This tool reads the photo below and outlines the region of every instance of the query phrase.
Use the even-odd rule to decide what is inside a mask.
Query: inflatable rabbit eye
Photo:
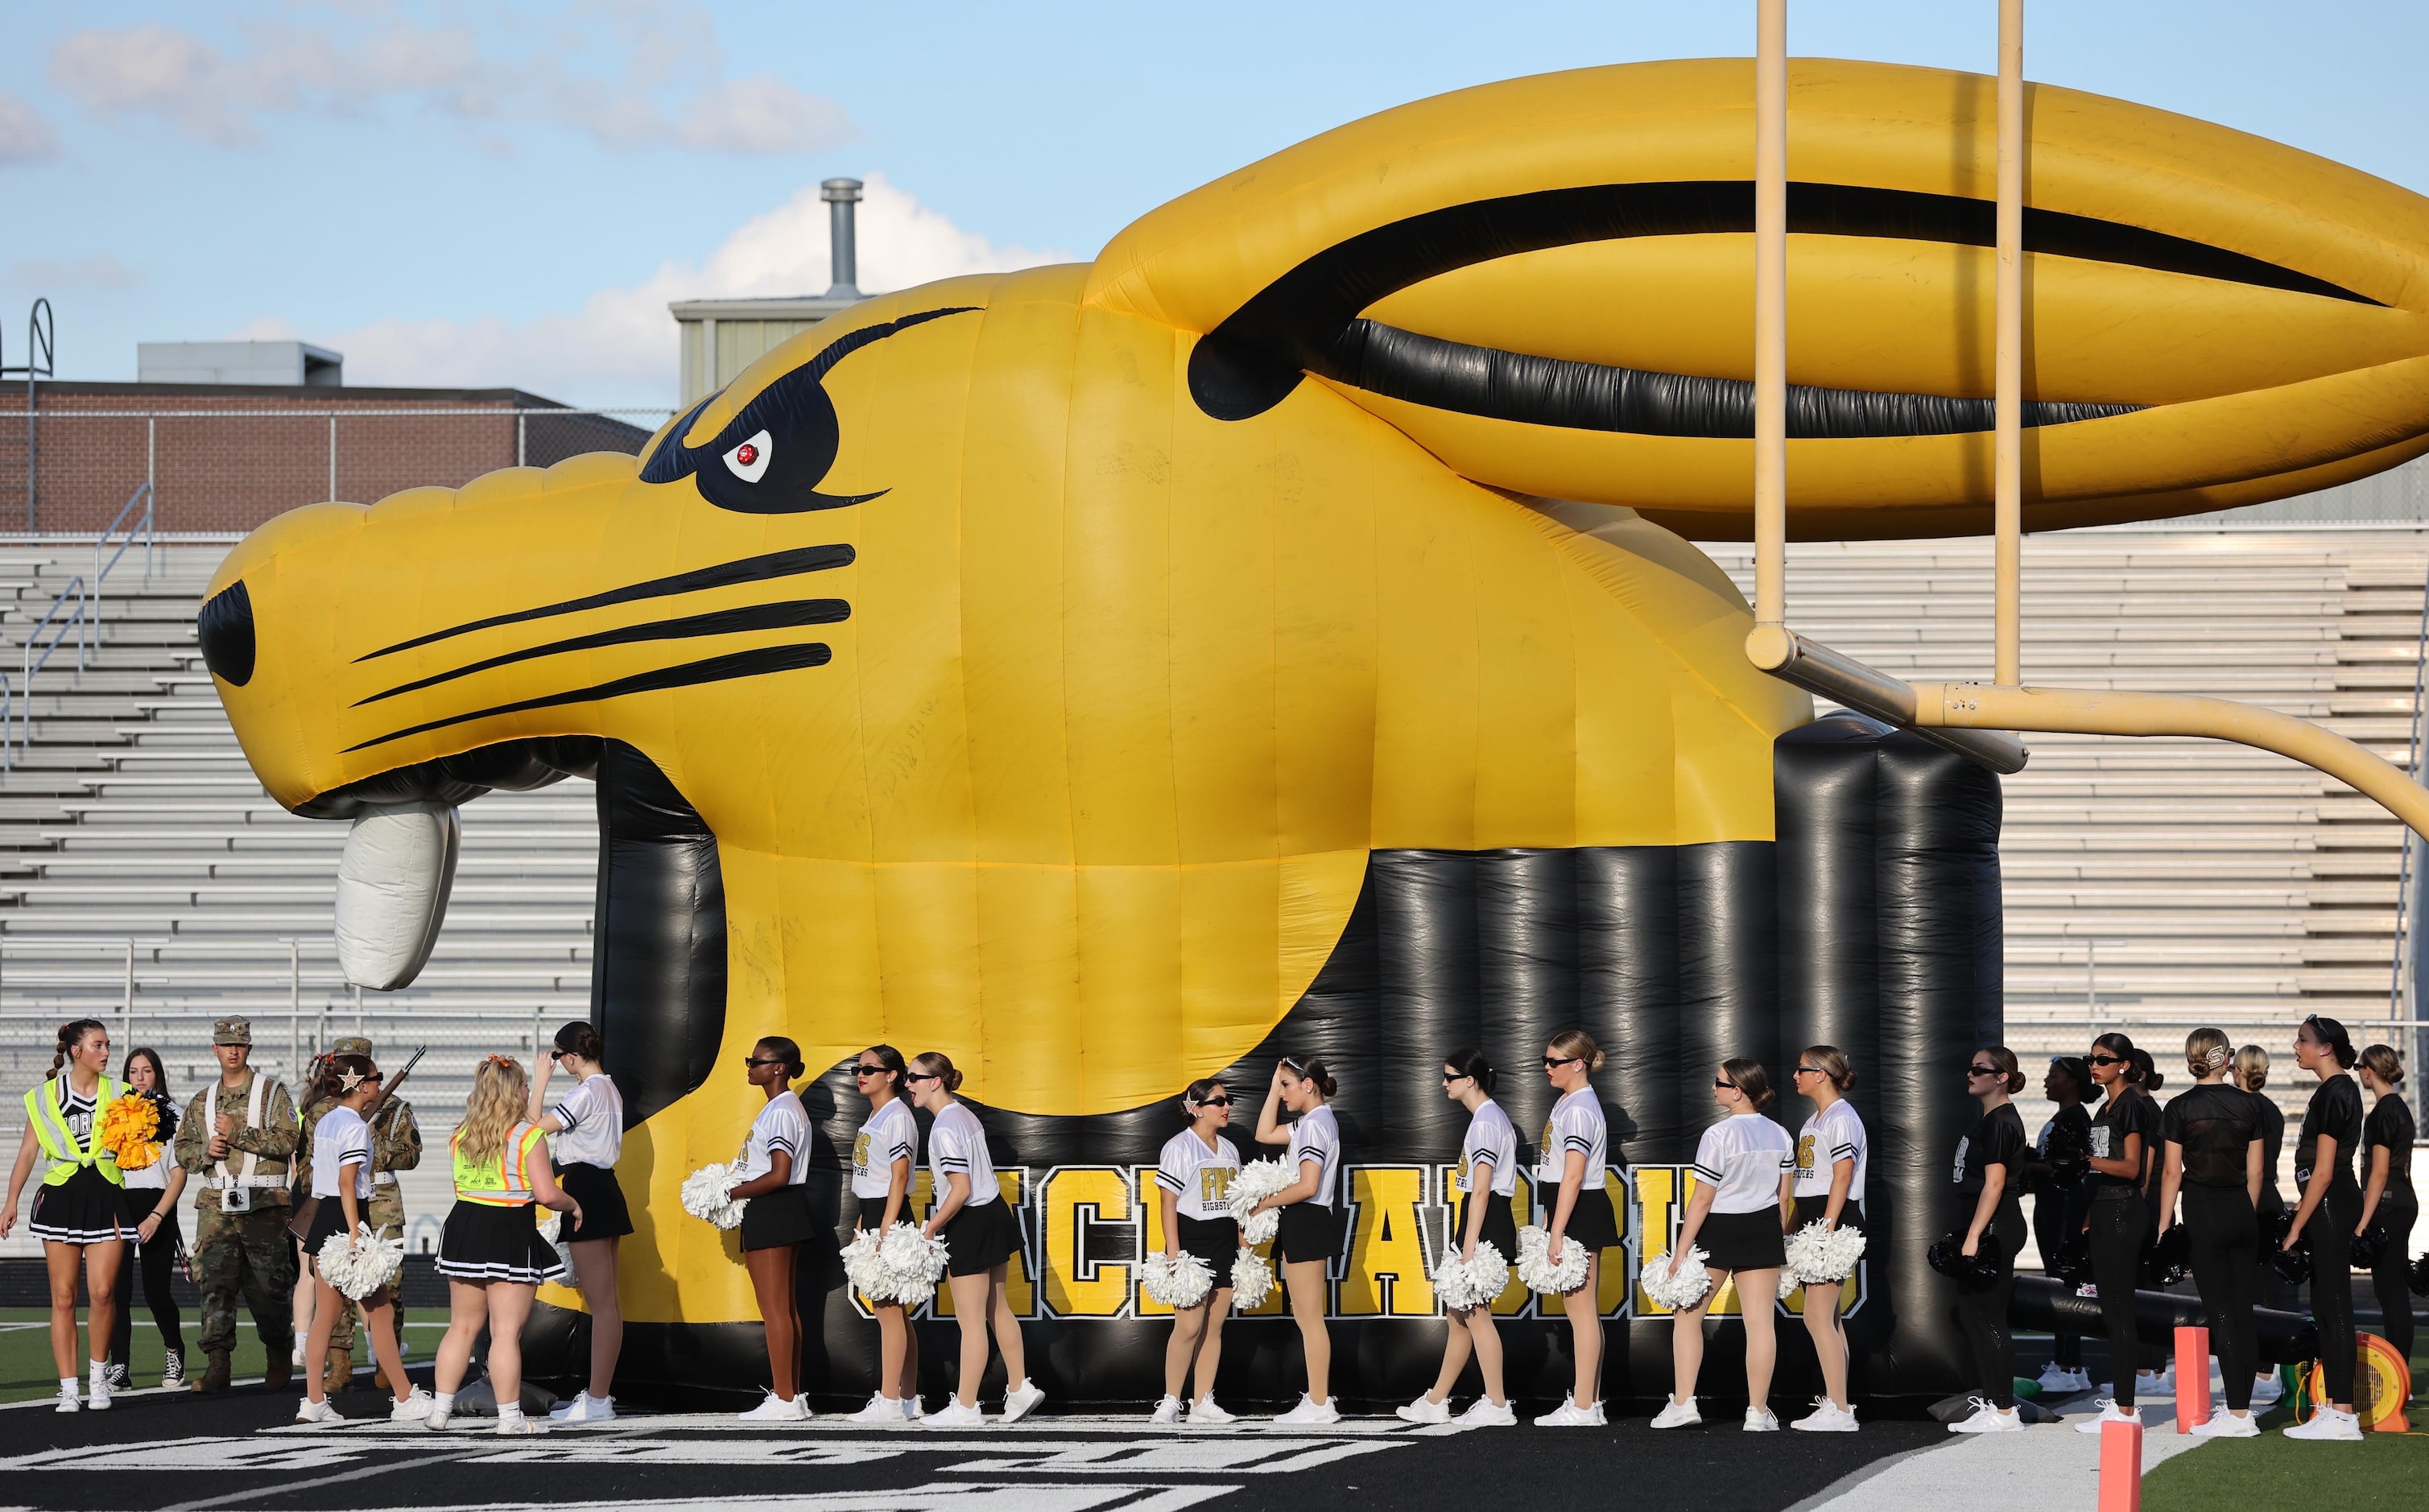
[[[927,310],[850,332],[818,352],[807,364],[774,380],[702,445],[686,444],[701,416],[719,397],[712,393],[684,416],[642,463],[640,480],[663,485],[691,476],[707,503],[730,511],[767,515],[800,513],[862,504],[882,496],[885,490],[850,495],[822,492],[818,487],[835,459],[840,441],[837,415],[821,384],[826,374],[852,352],[930,320],[975,310],[975,306]]]

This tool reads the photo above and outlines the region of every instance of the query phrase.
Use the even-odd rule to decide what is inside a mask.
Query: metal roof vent
[[[831,208],[831,266],[832,283],[824,297],[831,300],[857,300],[863,297],[857,287],[855,206],[863,197],[863,181],[853,178],[840,177],[823,180],[820,196]]]

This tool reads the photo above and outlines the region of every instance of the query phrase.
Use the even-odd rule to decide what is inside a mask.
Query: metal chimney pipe
[[[831,207],[831,270],[833,282],[824,298],[859,300],[862,296],[857,287],[855,206],[863,197],[863,181],[853,178],[840,177],[822,181],[821,197]]]

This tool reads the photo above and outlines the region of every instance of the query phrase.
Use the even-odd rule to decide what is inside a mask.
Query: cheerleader
[[[2013,1263],[2027,1236],[2021,1206],[2022,1171],[2028,1144],[2022,1119],[2009,1099],[2027,1084],[2015,1056],[2007,1047],[1987,1047],[1975,1053],[1966,1065],[1966,1088],[1983,1108],[1982,1117],[1957,1147],[1953,1171],[1961,1223],[1965,1224],[1961,1254],[1970,1260],[1987,1255],[1996,1264],[1993,1279],[1961,1281],[1958,1297],[1958,1319],[1973,1350],[1981,1394],[1971,1399],[1975,1414],[1948,1427],[1953,1434],[2021,1432],[2024,1428],[2013,1396],[2015,1352],[2008,1314],[2013,1286]]]
[[[2082,1234],[2086,1202],[2083,1184],[2089,1166],[2090,1119],[2082,1105],[2093,1094],[2093,1084],[2088,1064],[2080,1057],[2052,1057],[2043,1079],[2044,1095],[2057,1109],[2043,1126],[2024,1168],[2026,1190],[2035,1197],[2032,1226],[2045,1272],[2055,1274],[2061,1252]],[[2080,1335],[2059,1330],[2054,1336],[2053,1360],[2041,1371],[2038,1383],[2044,1392],[2055,1395],[2089,1390],[2093,1383],[2082,1365]]]
[[[1221,1082],[1202,1078],[1186,1088],[1181,1104],[1192,1123],[1164,1144],[1155,1174],[1167,1258],[1188,1254],[1207,1265],[1215,1277],[1208,1296],[1198,1306],[1177,1310],[1165,1361],[1165,1392],[1150,1418],[1158,1425],[1183,1422],[1181,1394],[1194,1367],[1197,1387],[1185,1421],[1191,1423],[1227,1424],[1235,1419],[1214,1403],[1214,1388],[1219,1366],[1221,1329],[1232,1299],[1231,1268],[1243,1244],[1239,1226],[1225,1203],[1230,1182],[1242,1166],[1236,1147],[1218,1133],[1231,1122],[1231,1098]]]
[[[2411,1231],[2419,1214],[2410,1168],[2417,1125],[2400,1089],[2405,1073],[2401,1055],[2389,1045],[2373,1044],[2360,1053],[2359,1074],[2363,1087],[2375,1097],[2365,1122],[2362,1149],[2367,1175],[2360,1217],[2353,1232],[2358,1237],[2375,1226],[2384,1230],[2383,1241],[2371,1271],[2374,1295],[2382,1311],[2384,1336],[2403,1358],[2410,1360],[2415,1333],[2408,1282]]]
[[[1026,1376],[1024,1338],[1004,1291],[1009,1261],[1023,1247],[1018,1220],[1002,1198],[981,1121],[953,1097],[965,1078],[943,1053],[930,1052],[915,1056],[905,1076],[917,1106],[932,1114],[929,1143],[933,1189],[937,1195],[922,1233],[944,1238],[948,1246],[948,1281],[961,1335],[960,1373],[955,1396],[923,1421],[937,1427],[976,1426],[986,1421],[976,1400],[987,1361],[989,1326],[1003,1358],[1008,1387],[1000,1421],[1009,1426],[1036,1409],[1046,1394]]]
[[[2189,1240],[2190,1269],[2206,1312],[2210,1342],[2220,1360],[2227,1409],[2189,1430],[2205,1437],[2256,1437],[2259,1431],[2250,1415],[2251,1387],[2257,1356],[2252,1280],[2254,1254],[2258,1245],[2256,1210],[2264,1152],[2250,1098],[2227,1080],[2232,1053],[2226,1034],[2206,1026],[2191,1032],[2186,1042],[2186,1061],[2196,1084],[2165,1105],[2162,1122],[2164,1158],[2158,1211],[2161,1235],[2171,1226],[2180,1192]]]
[[[1607,1417],[1599,1394],[1602,1338],[1598,1304],[1600,1254],[1622,1240],[1607,1190],[1608,1122],[1589,1078],[1604,1065],[1604,1055],[1591,1036],[1575,1028],[1552,1038],[1543,1057],[1547,1082],[1560,1095],[1546,1122],[1539,1152],[1535,1191],[1540,1205],[1546,1190],[1554,1193],[1547,1231],[1547,1257],[1558,1264],[1571,1241],[1587,1250],[1587,1275],[1580,1286],[1562,1298],[1569,1324],[1575,1371],[1573,1385],[1559,1407],[1533,1420],[1538,1426],[1604,1425]]]
[[[2254,1295],[2257,1306],[2282,1310],[2285,1304],[2285,1282],[2276,1270],[2267,1247],[2285,1205],[2277,1185],[2277,1173],[2284,1147],[2285,1115],[2273,1098],[2264,1095],[2272,1062],[2265,1048],[2250,1043],[2237,1050],[2233,1063],[2235,1084],[2247,1094],[2263,1146],[2262,1184],[2256,1204],[2257,1232],[2262,1238],[2256,1256]],[[2282,1396],[2283,1387],[2276,1372],[2265,1369],[2255,1376],[2252,1406],[2266,1409]]]
[[[1328,1104],[1338,1086],[1321,1058],[1285,1056],[1279,1062],[1261,1111],[1256,1136],[1261,1144],[1290,1146],[1290,1161],[1299,1174],[1292,1186],[1257,1202],[1250,1214],[1281,1209],[1273,1254],[1282,1262],[1282,1279],[1301,1339],[1308,1385],[1300,1403],[1275,1421],[1291,1426],[1337,1423],[1340,1415],[1329,1393],[1330,1338],[1327,1324],[1330,1264],[1341,1252],[1345,1237],[1336,1184],[1341,1151],[1337,1121]],[[1279,1116],[1282,1109],[1296,1116],[1296,1122],[1285,1123]]]
[[[486,1373],[493,1390],[500,1436],[525,1436],[547,1431],[522,1413],[520,1338],[539,1284],[566,1274],[554,1247],[538,1234],[535,1205],[570,1216],[578,1230],[583,1215],[578,1203],[558,1186],[548,1160],[544,1135],[526,1120],[527,1077],[518,1062],[491,1055],[477,1068],[463,1119],[450,1139],[455,1202],[443,1226],[436,1271],[449,1280],[450,1320],[434,1365],[435,1396],[425,1422],[432,1429],[445,1429],[478,1337],[487,1329]]]
[[[588,1381],[573,1401],[552,1411],[553,1420],[579,1423],[614,1420],[612,1387],[623,1334],[620,1296],[619,1240],[636,1230],[614,1170],[620,1155],[625,1112],[620,1090],[603,1067],[603,1041],[590,1022],[565,1023],[554,1035],[553,1050],[537,1059],[526,1117],[552,1137],[554,1170],[561,1187],[580,1205],[581,1223],[561,1225],[560,1239],[566,1244],[590,1315]],[[544,1109],[548,1084],[560,1065],[575,1083],[554,1106]]]
[[[2293,1043],[2296,1065],[2318,1078],[2300,1128],[2295,1157],[2299,1205],[2281,1248],[2290,1251],[2309,1233],[2311,1304],[2328,1398],[2306,1422],[2286,1428],[2288,1437],[2359,1442],[2361,1434],[2353,1407],[2356,1353],[2351,1282],[2351,1238],[2360,1213],[2361,1194],[2350,1163],[2363,1137],[2365,1122],[2359,1088],[2346,1072],[2358,1058],[2340,1022],[2313,1014],[2300,1024]]]
[[[884,1234],[909,1217],[909,1198],[918,1137],[904,1079],[908,1067],[898,1049],[882,1043],[863,1051],[848,1068],[871,1111],[859,1127],[853,1145],[851,1188],[856,1205],[853,1231]],[[870,1301],[881,1333],[880,1381],[868,1404],[845,1421],[884,1425],[921,1419],[917,1382],[918,1357],[907,1310],[901,1302]]]
[[[747,1203],[739,1228],[739,1242],[764,1324],[771,1384],[760,1404],[737,1416],[747,1422],[801,1421],[814,1416],[796,1389],[801,1330],[795,1304],[796,1252],[817,1232],[804,1194],[810,1123],[801,1102],[789,1084],[806,1072],[796,1042],[782,1036],[759,1039],[743,1064],[748,1084],[762,1090],[765,1101],[747,1136],[728,1196]]]
[[[0,1240],[8,1238],[15,1225],[18,1204],[39,1152],[46,1166],[28,1227],[42,1243],[51,1296],[49,1340],[59,1382],[57,1411],[107,1410],[112,1405],[106,1356],[119,1302],[116,1288],[128,1233],[122,1192],[124,1176],[102,1139],[103,1110],[126,1088],[106,1075],[110,1048],[105,1024],[89,1019],[71,1022],[58,1029],[53,1065],[44,1081],[27,1092],[23,1101],[25,1127],[0,1212]],[[89,1366],[85,1397],[79,1400],[75,1362],[75,1306],[79,1260],[89,1301]]]
[[[1497,1073],[1480,1051],[1461,1048],[1447,1056],[1441,1073],[1445,1095],[1467,1109],[1471,1115],[1455,1176],[1462,1196],[1455,1221],[1462,1260],[1473,1260],[1479,1244],[1494,1245],[1506,1259],[1515,1256],[1517,1239],[1512,1206],[1517,1175],[1516,1137],[1509,1116],[1491,1096]],[[1474,1353],[1485,1394],[1457,1420],[1470,1426],[1512,1426],[1517,1420],[1505,1393],[1502,1355],[1490,1301],[1450,1316],[1443,1364],[1433,1389],[1396,1411],[1402,1420],[1427,1424],[1453,1421],[1446,1401]]]
[[[1861,1233],[1868,1153],[1865,1125],[1845,1095],[1856,1075],[1840,1048],[1826,1044],[1807,1047],[1792,1074],[1793,1089],[1811,1102],[1816,1111],[1805,1122],[1795,1144],[1794,1230],[1819,1221],[1832,1233],[1843,1227]],[[1808,1416],[1790,1425],[1807,1432],[1855,1432],[1858,1427],[1848,1390],[1848,1345],[1840,1311],[1843,1283],[1804,1287],[1803,1315],[1823,1375],[1826,1394]]]
[[[176,1260],[184,1247],[177,1205],[189,1177],[170,1149],[178,1121],[178,1107],[167,1091],[165,1072],[156,1050],[139,1046],[127,1054],[121,1072],[130,1090],[151,1102],[157,1114],[157,1140],[165,1146],[160,1156],[147,1167],[123,1171],[128,1221],[135,1225],[130,1237],[138,1252],[122,1268],[109,1354],[112,1389],[130,1387],[132,1276],[140,1269],[144,1301],[164,1344],[162,1388],[184,1387],[184,1343],[180,1307],[172,1290]]]
[[[1785,1264],[1784,1229],[1794,1208],[1795,1149],[1785,1129],[1760,1113],[1776,1100],[1763,1068],[1753,1060],[1736,1056],[1720,1064],[1713,1084],[1713,1099],[1728,1115],[1704,1131],[1691,1171],[1696,1182],[1669,1265],[1674,1272],[1699,1238],[1707,1250],[1710,1288],[1696,1306],[1674,1313],[1674,1392],[1651,1425],[1665,1430],[1701,1422],[1694,1394],[1704,1351],[1703,1320],[1724,1279],[1734,1273],[1744,1328],[1749,1402],[1742,1429],[1747,1432],[1777,1432],[1779,1422],[1766,1404],[1776,1355],[1774,1321],[1780,1271]]]
[[[2086,1059],[2096,1086],[2107,1095],[2090,1128],[2090,1188],[2085,1225],[2109,1354],[2112,1396],[2099,1400],[2100,1415],[2077,1426],[2090,1433],[2107,1421],[2140,1421],[2137,1403],[2139,1335],[2134,1315],[2134,1297],[2142,1248],[2149,1236],[2150,1214],[2140,1185],[2161,1124],[2156,1103],[2132,1081],[2134,1046],[2126,1035],[2112,1033],[2097,1037]]]
[[[339,1424],[345,1421],[326,1400],[330,1342],[339,1321],[354,1304],[322,1274],[319,1255],[332,1236],[354,1236],[368,1228],[365,1218],[372,1193],[372,1130],[364,1113],[379,1100],[383,1076],[368,1055],[339,1053],[322,1058],[306,1099],[307,1106],[335,1100],[313,1129],[310,1194],[316,1205],[303,1241],[304,1258],[316,1287],[312,1328],[304,1358],[318,1365],[306,1371],[306,1390],[295,1421],[310,1425]],[[389,1383],[406,1383],[398,1343],[391,1292],[386,1288],[361,1301],[373,1354]],[[408,1385],[405,1395],[392,1398],[390,1421],[426,1421],[435,1404],[430,1394]]]

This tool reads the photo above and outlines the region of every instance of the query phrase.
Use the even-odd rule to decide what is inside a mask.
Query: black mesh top
[[[2380,1097],[2371,1109],[2365,1122],[2364,1148],[2382,1145],[2388,1147],[2388,1172],[2385,1198],[2412,1194],[2411,1165],[2412,1145],[2417,1136],[2415,1121],[2403,1096],[2390,1093]]]
[[[2194,1086],[2167,1104],[2163,1113],[2163,1138],[2180,1147],[2184,1180],[2189,1184],[2219,1188],[2241,1188],[2245,1183],[2247,1152],[2259,1134],[2252,1096],[2223,1083]]]
[[[2347,1186],[2355,1185],[2353,1159],[2361,1142],[2364,1120],[2359,1086],[2350,1074],[2336,1073],[2323,1080],[2312,1093],[2300,1128],[2295,1157],[2298,1181],[2306,1185],[2316,1164],[2317,1141],[2323,1134],[2336,1140],[2335,1170],[2337,1180]]]
[[[2141,1135],[2144,1170],[2150,1168],[2150,1158],[2160,1134],[2161,1118],[2156,1101],[2137,1088],[2120,1082],[2093,1121],[2090,1132],[2091,1155],[2102,1159],[2117,1160],[2125,1158],[2127,1135]],[[2089,1179],[2094,1188],[2140,1188],[2142,1175],[2118,1176],[2096,1171]]]

